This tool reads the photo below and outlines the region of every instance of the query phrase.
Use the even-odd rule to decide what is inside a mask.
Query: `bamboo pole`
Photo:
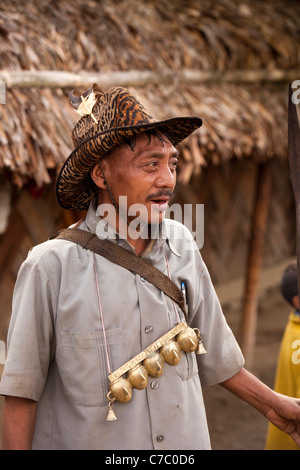
[[[255,70],[251,69],[247,70],[219,71],[204,71],[186,69],[176,73],[172,70],[158,71],[160,72],[134,70],[103,73],[83,71],[79,73],[55,70],[0,70],[0,81],[4,82],[7,89],[16,88],[46,87],[57,88],[83,87],[88,86],[92,83],[100,83],[104,89],[113,86],[143,86],[153,84],[165,84],[177,82],[190,84],[213,83],[211,82],[224,83],[281,82],[289,82],[297,79],[300,75],[300,70],[281,70],[277,69],[268,71],[264,70]]]
[[[249,248],[247,272],[244,297],[242,312],[242,319],[240,337],[240,342],[247,366],[251,367],[253,360],[257,323],[258,292],[259,280],[262,262],[263,250],[265,236],[267,225],[267,220],[270,202],[272,176],[271,178],[271,162],[259,164],[258,169],[257,183],[253,219],[251,236]]]

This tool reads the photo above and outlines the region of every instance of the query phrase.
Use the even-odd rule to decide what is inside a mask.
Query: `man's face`
[[[136,143],[133,151],[128,144],[123,144],[113,150],[101,163],[108,185],[113,197],[120,208],[124,210],[123,206],[125,198],[119,199],[122,196],[126,196],[127,218],[129,223],[138,216],[142,222],[148,224],[161,222],[164,216],[173,193],[176,182],[176,171],[178,160],[178,152],[169,140],[165,137],[163,142],[155,135],[150,136],[142,134],[137,136]],[[141,210],[137,214],[138,207],[133,204],[139,204]]]

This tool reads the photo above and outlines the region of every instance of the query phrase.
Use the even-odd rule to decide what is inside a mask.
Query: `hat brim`
[[[175,147],[203,124],[199,117],[178,117],[165,120],[136,126],[115,128],[95,135],[91,138],[87,139],[74,149],[63,165],[57,178],[56,185],[56,194],[58,202],[62,208],[73,210],[87,210],[91,200],[97,195],[97,190],[90,176],[90,171],[94,165],[107,153],[125,140],[135,135],[157,128],[168,136]]]

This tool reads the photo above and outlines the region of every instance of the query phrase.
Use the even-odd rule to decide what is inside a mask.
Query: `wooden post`
[[[258,164],[258,171],[254,210],[251,236],[248,257],[248,262],[245,289],[242,313],[242,320],[240,336],[240,343],[245,359],[247,367],[251,367],[252,363],[256,336],[257,318],[258,292],[259,280],[262,262],[264,241],[267,224],[267,218],[270,204],[271,184],[271,162]]]

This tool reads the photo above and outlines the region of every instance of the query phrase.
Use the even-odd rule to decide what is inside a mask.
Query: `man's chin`
[[[158,224],[162,222],[164,218],[168,208],[169,207],[167,203],[163,203],[165,204],[153,204],[151,205],[150,224],[153,225]]]
[[[152,214],[150,218],[149,225],[153,226],[158,225],[163,221],[165,217],[166,211],[162,211],[154,215]]]

